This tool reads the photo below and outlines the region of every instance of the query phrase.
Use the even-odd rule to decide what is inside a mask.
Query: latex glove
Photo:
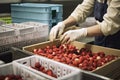
[[[71,30],[70,30],[64,33],[60,39],[62,42],[63,43],[67,43],[67,44],[75,40],[80,39],[87,36],[87,28],[81,28],[83,29]]]
[[[54,40],[62,34],[64,30],[65,26],[66,25],[62,22],[59,22],[58,24],[51,29],[49,37],[50,41],[53,41]]]

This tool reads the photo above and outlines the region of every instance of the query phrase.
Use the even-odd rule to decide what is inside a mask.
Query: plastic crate
[[[0,46],[8,44],[15,43],[20,41],[20,37],[18,36],[9,36],[1,38],[0,39]]]
[[[27,19],[28,19],[32,20],[30,19],[35,20],[50,20],[51,18],[51,17],[50,13],[44,12],[29,12],[25,11],[27,12],[23,11],[25,12],[19,11],[12,11],[11,13],[12,17],[22,18]],[[50,8],[49,6],[48,8]],[[46,11],[46,8],[45,9]],[[31,10],[32,10],[32,9],[31,8]],[[41,10],[40,9],[40,11],[41,11]]]
[[[49,4],[35,3],[22,3],[20,4],[11,4],[11,10],[12,22],[15,23],[19,23],[23,22],[32,21],[44,23],[48,24],[50,27],[53,26],[52,23],[53,25],[52,21],[53,19],[57,19],[62,18],[63,12],[63,5],[59,4]]]
[[[45,78],[34,73],[28,70],[16,65],[12,63],[7,63],[9,64],[0,65],[0,75],[6,75],[11,74],[18,75],[22,76],[23,80],[47,80]]]
[[[14,23],[10,24],[2,25],[3,27],[10,28],[15,30],[15,34],[18,35],[20,35],[28,33],[34,32],[35,28],[34,26],[30,26],[29,24],[29,26],[16,23]]]
[[[42,23],[36,22],[31,22],[33,21],[29,22],[24,22],[20,24],[25,25],[32,26],[36,27],[36,31],[40,31],[49,30],[49,29],[48,25]],[[46,33],[47,33],[47,32],[46,31]]]
[[[62,18],[63,20],[63,13],[62,12],[58,12],[56,13],[57,15],[56,19]]]
[[[52,24],[57,24],[57,23],[62,21],[63,20],[62,16],[61,18],[55,19],[52,20]]]
[[[28,57],[17,60],[16,60],[12,63],[16,64],[16,65],[27,69],[30,70],[30,71],[42,76],[50,80],[114,80],[107,77],[106,77],[96,74],[86,71],[78,69],[80,70],[75,69],[77,68],[71,67],[69,66],[61,63],[50,60],[40,56],[41,57],[34,55],[29,57]],[[47,69],[51,69],[53,72],[59,76],[57,79],[49,76],[45,74],[33,69],[28,66],[31,66],[29,65],[34,66],[35,62],[38,62],[39,61],[41,65],[42,63],[42,67],[43,66]],[[26,52],[24,53],[28,54],[30,53]]]
[[[25,68],[39,75],[43,76],[48,79],[53,80],[75,80],[73,79],[78,80],[80,80],[80,70],[76,68],[69,66],[68,65],[57,62],[43,57],[35,55],[28,57],[13,61],[14,63],[15,64],[22,67],[23,68]],[[40,62],[40,64],[44,67],[46,68],[44,69],[51,69],[52,70],[54,74],[56,74],[58,78],[56,78],[49,76],[45,74],[30,67],[30,66],[34,66],[35,64],[35,62]]]
[[[18,23],[29,22],[37,22],[44,23],[50,26],[51,26],[52,22],[52,20],[43,20],[31,19],[21,18],[13,17],[12,20],[14,23]]]
[[[47,6],[51,7],[52,13],[52,19],[57,19],[63,16],[63,5],[61,4],[47,4],[43,3],[45,4],[42,3],[37,5],[46,6]],[[30,4],[32,3],[28,3],[26,4]]]
[[[46,41],[48,40],[48,35],[45,36],[45,35],[40,36],[39,35],[37,32],[36,35],[38,35],[39,37],[36,36],[29,38],[30,34],[22,35],[21,38],[17,36],[7,37],[0,39],[0,52],[4,52],[10,50],[12,46],[13,47],[16,47],[22,49],[22,47],[34,44]],[[30,33],[33,35],[34,35],[34,34]],[[26,38],[26,36],[27,36],[27,37]]]
[[[2,52],[2,51],[6,51],[10,49],[10,47],[13,47],[14,46],[14,47],[22,48],[23,46],[26,46],[26,45],[31,45],[31,44],[37,43],[37,42],[43,42],[43,41],[47,41],[48,40],[48,34],[49,34],[49,26],[45,24],[42,24],[43,23],[31,22],[31,25],[30,22],[26,22],[29,23],[30,25],[25,24],[23,25],[23,24],[15,24],[15,25],[18,25],[18,27],[17,26],[14,27],[18,28],[18,30],[17,29],[15,30],[17,32],[15,33],[16,35],[13,35],[13,36],[4,36],[4,37],[0,37],[0,52]],[[7,25],[7,27],[11,27],[11,26],[8,26],[11,25],[11,24]],[[32,23],[34,23],[33,27],[31,27]],[[14,26],[12,26],[12,29]],[[36,25],[35,27],[34,25]],[[37,25],[39,25],[38,27]],[[25,27],[25,30],[24,27]],[[12,25],[14,25],[12,24]],[[21,27],[19,28],[19,27]],[[21,29],[19,30],[19,29]],[[22,25],[22,26],[21,25]],[[27,27],[27,28],[26,28]],[[18,35],[19,34],[19,35]]]
[[[45,31],[40,31],[27,34],[21,35],[19,36],[21,41],[23,41],[35,39],[42,39],[42,38],[46,40],[44,41],[48,40],[48,31],[43,30]]]
[[[38,4],[32,3],[34,4],[28,3],[23,3],[19,4],[11,4],[11,15],[12,17],[21,18],[28,19],[32,19],[36,20],[34,19],[39,20],[50,20],[52,18],[51,11],[52,13],[51,8],[52,7],[42,5],[42,6]]]
[[[47,41],[48,40],[48,34],[46,34],[46,31],[42,31],[42,32],[39,31],[40,32],[28,33],[28,34],[19,35],[19,36],[9,36],[9,37],[3,37],[3,38],[0,38],[0,46],[1,47],[0,50],[4,50],[4,48],[6,47],[6,48],[14,46],[15,43],[15,46],[17,46],[17,47],[22,47],[18,45],[23,45],[24,44],[24,45],[29,45],[30,44],[38,42]],[[36,40],[39,40],[39,41]],[[42,34],[42,33],[44,33]],[[4,47],[4,46],[6,46]],[[8,46],[9,45],[9,46]]]
[[[36,22],[29,21],[31,22],[24,22],[20,24],[26,25],[30,26],[28,25],[36,27],[36,31],[43,31],[42,35],[43,34],[44,35],[45,34],[49,34],[50,27],[47,27],[49,26],[42,23]],[[45,30],[46,30],[46,31],[45,32]]]
[[[15,34],[15,33],[14,29],[3,27],[0,26],[0,37],[10,36],[14,36]]]

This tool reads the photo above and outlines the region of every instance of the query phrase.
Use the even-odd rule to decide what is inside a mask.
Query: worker
[[[94,44],[97,45],[107,47],[113,48],[120,49],[120,0],[85,0],[80,4],[78,5],[68,18],[63,21],[59,22],[57,25],[53,26],[50,32],[50,41],[51,41],[55,40],[58,36],[62,35],[60,39],[62,43],[69,43],[75,40],[80,39],[86,37],[94,37],[95,35],[95,39]],[[62,34],[64,30],[65,29],[69,27],[78,24],[76,23],[81,23],[85,21],[85,19],[93,12],[95,13],[93,13],[97,23],[96,25],[85,27],[87,28],[82,28],[75,30],[71,30],[67,31],[63,34]]]

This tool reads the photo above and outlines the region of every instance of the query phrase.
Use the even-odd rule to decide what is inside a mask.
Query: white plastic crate
[[[0,75],[6,75],[11,74],[18,75],[22,76],[23,80],[48,80],[46,79],[45,78],[30,71],[22,67],[12,63],[7,63],[9,64],[0,65]]]
[[[15,35],[15,33],[14,29],[4,27],[0,26],[0,37],[11,36]]]
[[[48,37],[45,36],[43,37],[31,39],[25,39],[22,41],[17,41],[19,42],[16,41],[15,43],[11,43],[7,44],[8,43],[2,44],[0,44],[0,52],[4,52],[12,49],[10,48],[12,47],[16,47],[21,49],[25,46],[26,46],[38,43],[43,42],[48,40]],[[14,36],[13,38],[11,37],[12,40],[14,40]],[[5,38],[8,39],[10,38]]]
[[[36,30],[39,34],[38,35],[37,33],[35,37],[39,36],[48,37],[49,33],[49,26],[47,24],[36,22],[24,22],[20,24],[26,25],[30,26],[28,25],[33,26],[34,26]]]
[[[0,46],[3,45],[10,44],[17,43],[21,41],[31,40],[34,39],[43,38],[44,36],[44,41],[48,40],[48,31],[38,31],[36,32],[28,33],[20,35],[11,36],[5,37],[0,38]]]
[[[7,37],[0,38],[0,46],[4,45],[9,44],[15,43],[20,41],[20,36],[5,36]]]
[[[42,31],[47,30],[44,32],[49,33],[46,31],[50,29],[49,28],[47,24],[42,23],[38,22],[34,22],[30,21],[31,22],[26,22],[20,23],[24,25],[34,26],[36,29],[36,31]]]
[[[47,31],[43,30],[45,31],[39,31],[31,33],[20,35],[19,34],[20,39],[19,37],[20,41],[23,41],[35,39],[44,37],[46,42],[48,39],[48,29]]]
[[[4,51],[15,45],[15,47],[19,47],[19,48],[24,46],[18,46],[21,45],[25,44],[26,46],[32,44],[33,43],[47,41],[48,40],[49,30],[49,26],[46,24],[39,23],[35,22],[37,23],[33,22],[25,22],[30,24],[31,25],[24,24],[20,23],[22,24],[14,23],[15,27],[19,26],[18,27],[18,31],[17,29],[13,31],[15,32],[15,34],[11,36],[8,36],[0,37],[0,52],[3,51]],[[6,29],[7,28],[12,27],[10,26],[7,25]],[[12,25],[14,24],[10,24],[8,25]],[[33,25],[31,28],[32,23]],[[5,26],[6,26],[6,25],[2,25]],[[13,25],[12,28],[14,27]],[[29,27],[30,25],[30,29]],[[35,25],[37,26],[34,26]],[[37,41],[38,40],[40,41]]]
[[[69,66],[68,65],[57,62],[43,57],[35,55],[28,57],[17,60],[16,59],[13,63],[18,65],[19,66],[20,66],[29,70],[40,75],[45,77],[46,78],[50,79],[51,80],[80,80],[81,76],[80,75],[80,69],[79,69]],[[53,73],[57,75],[57,78],[52,77],[45,74],[30,67],[30,66],[34,66],[35,64],[35,62],[40,62],[40,64],[44,67],[46,68],[44,69],[50,69],[54,72]]]
[[[1,25],[7,28],[9,28],[14,29],[16,33],[15,34],[17,35],[21,35],[22,34],[34,32],[34,26],[29,26],[16,23],[12,23],[12,24]]]

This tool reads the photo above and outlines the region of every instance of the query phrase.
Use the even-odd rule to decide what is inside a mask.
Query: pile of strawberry
[[[57,78],[57,77],[53,72],[52,70],[48,69],[47,70],[38,62],[36,62],[34,67],[32,67],[32,68],[42,72],[50,76]]]
[[[51,46],[47,46],[43,49],[39,48],[40,49],[34,49],[34,53],[40,55],[54,60],[60,62],[76,67],[77,67],[84,70],[90,71],[94,70],[99,67],[117,58],[117,56],[113,55],[105,55],[105,53],[103,52],[98,52],[94,53],[90,50],[86,48],[77,49],[75,46],[68,44],[61,44],[61,45],[57,47],[58,46],[54,46],[56,45],[49,47]]]
[[[16,75],[10,74],[8,75],[0,75],[0,80],[23,80],[21,76],[20,75]]]

